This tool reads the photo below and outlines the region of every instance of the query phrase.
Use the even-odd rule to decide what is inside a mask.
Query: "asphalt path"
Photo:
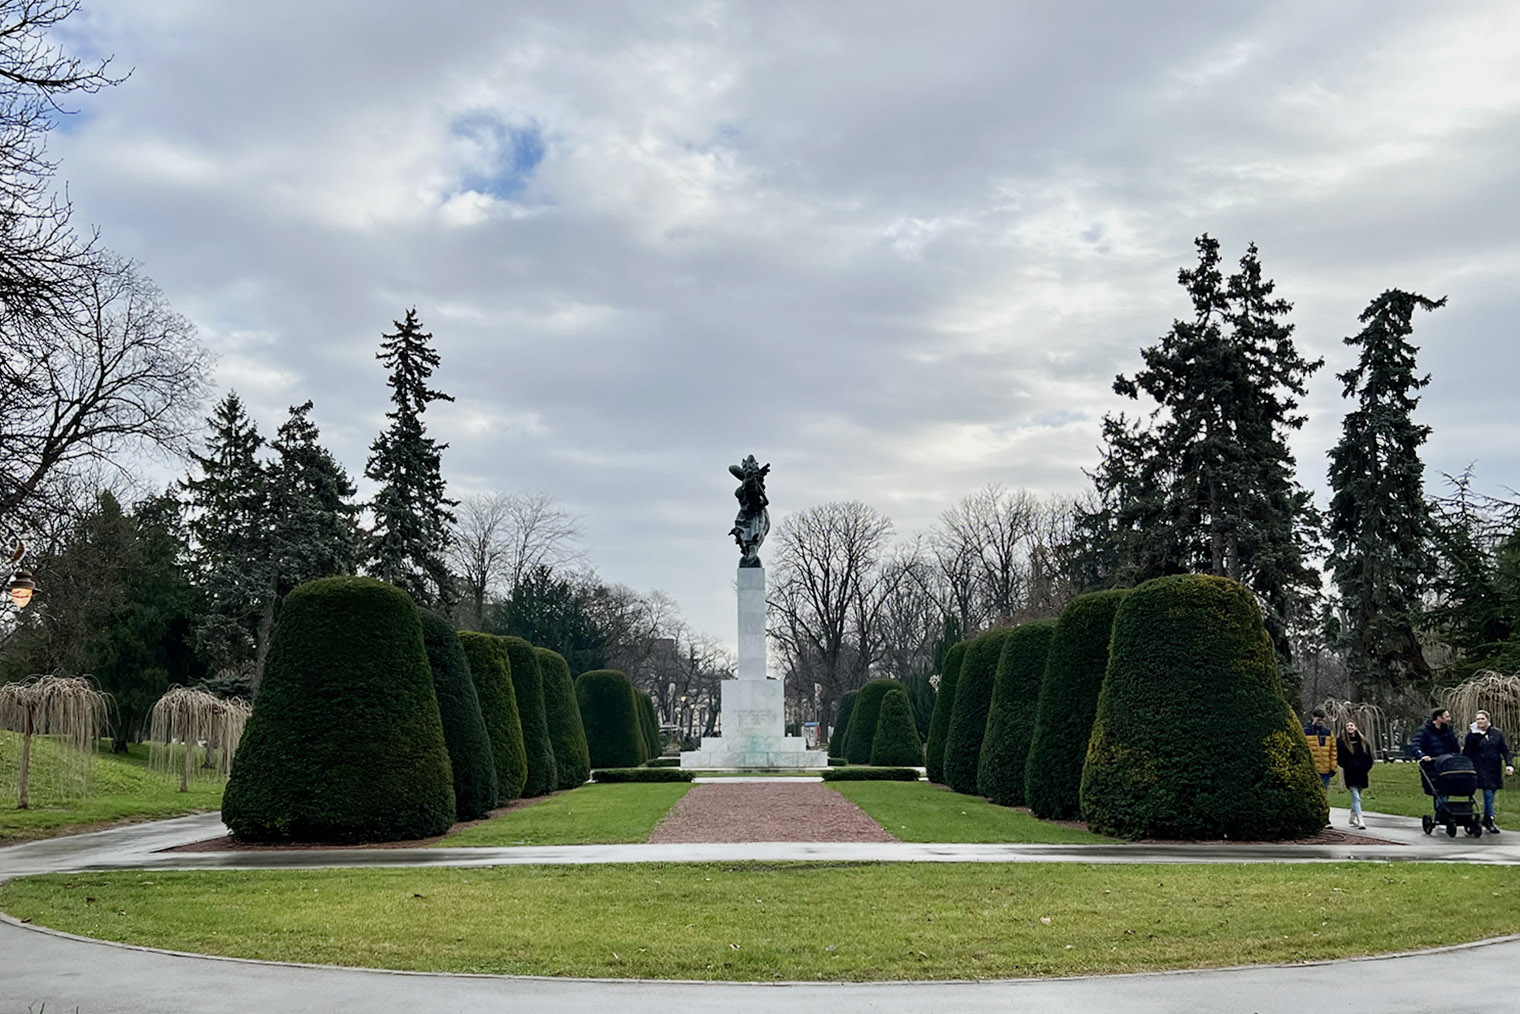
[[[69,936],[0,920],[0,1012],[54,1010],[121,1014],[187,1012],[334,1012],[576,1011],[608,1007],[622,1014],[717,1009],[742,1014],[817,1003],[834,1013],[862,1011],[1087,1011],[1123,1008],[1126,1014],[1181,1011],[1302,1012],[1308,997],[1319,1011],[1362,1011],[1371,1003],[1409,1012],[1442,1011],[1520,996],[1520,940],[1365,960],[1146,975],[986,983],[732,984],[438,975],[287,965],[165,953]],[[1368,814],[1369,833],[1393,844],[1360,846],[1227,845],[961,845],[894,843],[788,843],[526,847],[502,849],[370,849],[195,853],[164,853],[163,849],[225,833],[217,814],[207,814],[0,848],[0,880],[39,873],[121,869],[312,868],[326,866],[481,866],[530,863],[777,860],[788,859],[968,862],[1228,862],[1439,861],[1520,864],[1520,833],[1475,839],[1424,836],[1416,819]],[[1333,811],[1332,822],[1344,828],[1346,811]]]

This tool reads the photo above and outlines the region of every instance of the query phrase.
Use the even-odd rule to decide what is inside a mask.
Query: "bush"
[[[542,677],[535,648],[522,637],[509,636],[501,638],[507,655],[522,727],[524,748],[527,758],[527,777],[521,794],[525,797],[535,797],[553,791],[558,783],[556,763],[549,732]]]
[[[1001,652],[1012,629],[1002,628],[986,633],[972,640],[967,648],[956,683],[955,699],[947,732],[944,759],[945,785],[960,793],[975,795],[981,747]]]
[[[836,718],[833,732],[829,740],[827,757],[844,759],[849,725],[859,692],[851,689],[842,696]]]
[[[643,766],[651,768],[674,767],[679,767],[681,761],[679,757],[667,757],[664,756],[652,758],[644,762]]]
[[[521,797],[527,777],[527,762],[520,717],[505,647],[500,638],[484,633],[462,631],[458,635],[478,697],[497,775],[499,802],[507,802]]]
[[[923,763],[923,749],[915,725],[912,704],[905,689],[898,687],[889,690],[882,699],[870,756],[870,764],[874,766],[917,766]]]
[[[592,779],[599,783],[656,782],[691,782],[695,774],[689,770],[665,767],[619,767],[594,769],[592,773]]]
[[[861,781],[880,780],[917,781],[921,777],[915,768],[907,767],[852,767],[824,770],[821,776],[824,781]]]
[[[1025,769],[1050,641],[1056,624],[1056,620],[1039,620],[1020,625],[1010,632],[1000,658],[978,763],[977,792],[996,804],[1006,806],[1024,806]]]
[[[1279,840],[1315,835],[1325,824],[1327,804],[1296,718],[1285,700],[1270,639],[1252,593],[1238,582],[1222,577],[1182,575],[1151,580],[1132,591],[1119,607],[1113,625],[1110,661],[1099,700],[1082,779],[1081,812],[1091,828],[1099,833],[1132,838]]]
[[[406,592],[371,578],[339,577],[304,583],[286,597],[271,638],[263,680],[224,794],[222,817],[237,838],[247,841],[280,840],[358,842],[421,838],[445,832],[455,821],[455,804],[448,754],[417,610]]]
[[[435,612],[419,610],[421,625],[452,772],[457,817],[461,820],[480,819],[498,804],[498,780],[490,742],[464,651],[453,625]]]
[[[587,743],[568,663],[559,653],[543,647],[535,647],[543,688],[547,726],[556,768],[556,787],[560,789],[574,788],[584,783],[589,776],[590,767]]]
[[[897,680],[882,678],[869,681],[859,689],[851,719],[844,757],[852,764],[869,764],[882,699],[889,690],[901,688],[902,684]]]
[[[1025,799],[1035,816],[1045,819],[1075,820],[1080,814],[1079,799],[1082,771],[1100,692],[1108,662],[1113,617],[1128,591],[1116,590],[1091,593],[1074,599],[1060,615],[1051,641],[1036,713],[1034,731],[1025,768]]]
[[[636,691],[640,729],[646,758],[659,756],[662,752],[658,728],[658,722],[652,698],[646,692]]]
[[[951,647],[945,657],[926,744],[926,765],[928,780],[940,784],[944,783],[944,764],[945,746],[956,694],[956,688],[965,653],[971,641],[961,641]]]
[[[635,693],[626,675],[617,670],[593,670],[581,674],[575,681],[576,697],[587,739],[590,765],[593,769],[631,767],[637,766],[645,759],[643,739],[635,704]]]
[[[827,766],[831,768],[848,766],[849,762],[841,757],[829,757],[825,760],[827,761]]]

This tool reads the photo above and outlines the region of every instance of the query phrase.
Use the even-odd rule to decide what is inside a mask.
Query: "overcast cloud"
[[[1339,434],[1340,383],[1357,314],[1383,288],[1408,287],[1451,305],[1419,320],[1431,479],[1476,460],[1482,488],[1517,485],[1514,322],[1520,314],[1520,4],[1362,4],[674,3],[94,0],[67,33],[74,52],[114,55],[129,81],[87,101],[52,140],[80,220],[100,225],[105,244],[138,258],[220,357],[216,384],[242,394],[267,435],[308,396],[327,443],[356,475],[387,406],[377,338],[414,304],[444,360],[436,384],[458,400],[429,411],[452,491],[549,489],[586,520],[589,558],[606,579],[672,593],[698,629],[732,640],[731,464],[749,452],[772,464],[773,516],[830,499],[863,499],[914,532],[963,495],[991,481],[1053,493],[1084,488],[1104,412],[1124,407],[1108,386],[1187,306],[1174,278],[1201,231],[1217,235],[1232,262],[1252,239],[1293,312],[1302,349],[1329,362],[1313,382],[1310,423],[1296,442],[1303,482],[1322,488],[1326,451]]]

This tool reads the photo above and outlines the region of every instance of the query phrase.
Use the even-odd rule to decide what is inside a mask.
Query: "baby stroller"
[[[1431,835],[1437,826],[1444,825],[1448,837],[1456,837],[1458,824],[1462,825],[1469,836],[1478,837],[1482,834],[1481,818],[1473,798],[1477,788],[1477,778],[1474,766],[1470,759],[1460,754],[1448,754],[1433,758],[1428,764],[1418,764],[1425,792],[1434,797],[1434,814],[1421,817],[1424,834]]]

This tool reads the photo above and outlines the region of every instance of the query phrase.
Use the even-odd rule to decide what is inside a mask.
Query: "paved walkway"
[[[1362,961],[1150,975],[984,983],[866,984],[721,984],[444,976],[291,966],[155,952],[59,935],[0,920],[0,1011],[33,1009],[154,1014],[216,1010],[219,1014],[404,1010],[418,1013],[496,1010],[566,1012],[613,1006],[620,1014],[717,1009],[743,1014],[814,1004],[840,1014],[858,1011],[1090,1011],[1123,1006],[1127,1014],[1176,1011],[1302,1012],[1304,996],[1314,996],[1319,1009],[1357,1011],[1379,1004],[1402,1012],[1451,1011],[1465,997],[1520,996],[1520,940],[1462,949]],[[1290,862],[1439,860],[1520,865],[1520,833],[1476,839],[1423,836],[1416,819],[1368,814],[1369,833],[1397,844],[1370,846],[1195,845],[978,845],[887,843],[766,843],[525,847],[498,849],[372,849],[197,853],[165,853],[157,850],[226,833],[217,814],[208,814],[0,848],[0,880],[42,872],[124,869],[309,868],[324,866],[477,866],[532,863],[717,861],[798,859],[969,862]],[[1335,811],[1334,825],[1345,827],[1346,811]]]

